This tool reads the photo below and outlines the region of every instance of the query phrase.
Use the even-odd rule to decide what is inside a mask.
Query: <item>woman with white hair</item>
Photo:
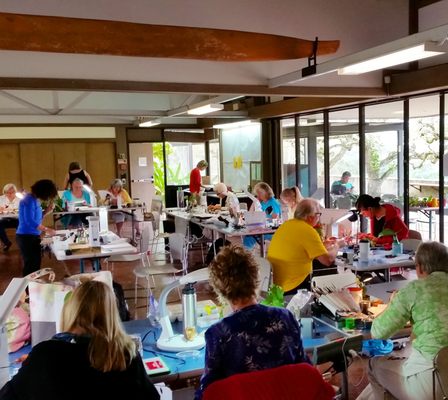
[[[106,195],[105,204],[113,207],[117,207],[120,204],[124,206],[132,203],[132,200],[127,191],[123,188],[123,184],[121,179],[113,179],[108,190],[108,194]],[[125,214],[121,212],[114,212],[110,214],[116,225],[117,233],[118,236],[121,236],[122,227],[126,218]],[[138,223],[137,225],[137,235],[139,232]]]
[[[437,242],[425,242],[418,247],[415,258],[416,270],[418,279],[411,282],[393,296],[386,310],[375,319],[372,325],[371,334],[373,338],[382,339],[387,339],[411,321],[413,335],[412,350],[408,358],[380,357],[375,357],[369,360],[368,374],[370,383],[357,400],[376,400],[383,399],[386,393],[396,399],[413,399],[426,400],[433,399],[433,360],[438,351],[448,345],[448,250],[445,245]]]
[[[0,198],[0,213],[17,213],[18,211],[20,199],[16,196],[17,190],[16,186],[11,183],[7,183],[3,188],[3,194]],[[3,244],[3,251],[6,252],[8,251],[12,244],[8,237],[6,233],[6,228],[12,228],[16,229],[18,225],[18,218],[11,218],[0,218],[0,239]]]
[[[227,186],[221,182],[214,186],[214,190],[217,195],[221,200],[225,200],[225,207],[229,209],[231,215],[234,216],[240,211],[240,207],[238,198],[235,193],[229,191]]]

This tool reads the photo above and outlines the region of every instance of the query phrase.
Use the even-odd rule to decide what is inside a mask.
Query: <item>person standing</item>
[[[83,170],[79,162],[74,161],[69,164],[68,172],[65,176],[63,186],[64,190],[66,189],[70,189],[71,185],[76,178],[80,179],[83,183],[92,187],[93,183],[91,178],[87,171]]]
[[[0,198],[0,212],[11,213],[16,213],[18,210],[20,199],[16,197],[17,189],[15,185],[11,183],[7,183],[3,188],[3,194]],[[3,244],[3,251],[6,252],[8,251],[12,244],[7,235],[5,229],[8,228],[17,228],[18,224],[18,218],[13,218],[8,217],[6,218],[0,218],[0,239]]]
[[[24,264],[23,271],[23,277],[41,268],[41,241],[40,236],[42,232],[51,235],[55,234],[54,230],[42,224],[43,216],[52,211],[54,207],[52,201],[58,194],[56,186],[54,182],[48,179],[44,179],[36,182],[32,185],[31,190],[20,202],[19,207],[19,222],[16,234],[16,238]],[[50,201],[50,203],[44,212],[42,210],[41,201]]]
[[[197,163],[197,167],[193,169],[190,174],[190,185],[189,187],[192,198],[196,198],[196,200],[199,200],[199,195],[201,188],[205,188],[202,184],[201,172],[205,170],[208,166],[208,165],[207,161],[203,160],[202,160]]]

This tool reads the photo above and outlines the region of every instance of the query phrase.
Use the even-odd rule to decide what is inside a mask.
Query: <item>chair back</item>
[[[421,233],[415,230],[409,230],[408,235],[408,239],[417,239],[421,241],[422,240],[422,236]]]
[[[243,202],[240,202],[239,207],[240,205],[240,210],[243,211],[248,211],[248,207],[247,203]]]
[[[257,257],[254,257],[258,265],[259,269],[259,283],[258,290],[259,294],[268,292],[271,281],[271,265],[269,261],[265,258],[260,257],[256,256]]]
[[[188,237],[188,232],[189,222],[187,219],[175,216],[175,232],[180,234],[184,236],[184,237]]]
[[[406,239],[404,239],[400,242],[403,244],[403,250],[408,251],[413,251],[415,252],[420,244],[421,244],[422,240],[410,238]]]
[[[443,399],[445,400],[448,399],[448,345],[439,350],[434,359],[433,384],[433,396],[434,400]]]
[[[98,190],[98,192],[100,199],[104,201],[109,193],[109,191],[107,190]]]
[[[336,198],[336,205],[338,209],[350,209],[352,206],[352,202],[350,197],[348,196],[344,197],[340,197]]]
[[[148,223],[143,223],[143,228],[141,232],[140,243],[140,253],[147,253],[149,249],[150,243],[153,239],[154,237],[154,233],[153,229],[152,224]]]
[[[187,249],[188,244],[185,236],[179,233],[174,233],[169,236],[169,245],[170,253],[172,261],[180,261],[181,263],[185,274],[187,270],[187,261],[188,247]]]
[[[299,399],[316,400],[329,400],[333,399],[335,392],[333,388],[329,383],[325,382],[317,369],[310,365],[305,363],[288,365],[275,368],[245,373],[237,374],[224,379],[213,382],[205,391],[203,396],[203,400],[245,400],[249,399],[266,400],[295,400]]]

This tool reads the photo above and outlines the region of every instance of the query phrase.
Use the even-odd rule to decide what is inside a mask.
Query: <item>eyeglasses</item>
[[[317,217],[320,217],[322,214],[322,212],[320,212],[313,214]]]

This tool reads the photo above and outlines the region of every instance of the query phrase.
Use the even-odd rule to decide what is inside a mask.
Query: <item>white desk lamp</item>
[[[89,193],[90,197],[90,202],[92,207],[97,207],[97,202],[96,195],[94,191],[89,185],[83,184],[83,189],[87,191]]]
[[[13,278],[3,294],[0,298],[0,388],[4,386],[9,380],[9,365],[8,348],[7,333],[5,323],[10,313],[17,304],[22,294],[28,285],[28,278]]]
[[[161,335],[157,341],[157,347],[161,350],[171,352],[176,352],[201,349],[205,346],[204,334],[197,334],[193,340],[187,340],[183,334],[175,334],[173,331],[172,325],[169,318],[169,313],[167,307],[167,299],[168,295],[171,291],[179,286],[191,283],[209,280],[209,272],[208,268],[204,268],[192,272],[181,277],[177,280],[166,286],[162,291],[159,300],[159,316],[162,329]]]

